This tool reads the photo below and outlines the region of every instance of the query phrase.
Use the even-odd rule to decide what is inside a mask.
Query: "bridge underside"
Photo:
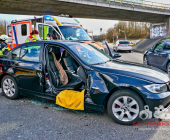
[[[160,14],[159,9],[156,13],[152,12],[153,13],[145,12],[150,9],[143,8],[144,13],[142,10],[130,10],[130,9],[134,9],[131,4],[128,10],[125,7],[124,9],[112,8],[115,6],[113,2],[113,6],[107,7],[107,5],[105,6],[101,6],[101,4],[97,4],[99,5],[97,6],[93,4],[95,3],[90,1],[90,5],[89,5],[85,3],[84,4],[69,2],[62,1],[52,0],[37,0],[39,1],[31,0],[28,1],[24,0],[1,0],[0,3],[1,7],[0,8],[0,13],[9,14],[13,14],[34,15],[44,15],[42,14],[56,15],[65,14],[73,16],[71,17],[82,18],[105,19],[118,20],[131,21],[152,22],[152,23],[165,22],[168,17],[168,15],[164,14]],[[139,9],[142,7],[141,6],[138,8],[136,5],[135,9]],[[116,5],[117,7],[119,6],[120,8],[120,5]],[[151,7],[150,10],[153,10]]]

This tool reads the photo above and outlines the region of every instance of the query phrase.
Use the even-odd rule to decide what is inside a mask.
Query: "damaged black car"
[[[169,77],[163,72],[155,68],[138,64],[124,62],[114,59],[121,56],[116,53],[113,57],[110,53],[110,56],[99,50],[90,44],[77,42],[68,42],[64,41],[60,42],[54,41],[37,41],[20,45],[13,49],[5,56],[0,56],[0,80],[3,93],[8,99],[16,99],[20,97],[20,95],[29,96],[34,96],[56,101],[55,102],[56,104],[70,109],[83,110],[86,108],[99,111],[103,111],[106,109],[113,120],[118,123],[128,125],[133,124],[134,121],[141,121],[140,113],[146,104],[149,108],[153,112],[155,107],[159,107],[159,105],[163,105],[164,109],[169,108],[170,98]]]

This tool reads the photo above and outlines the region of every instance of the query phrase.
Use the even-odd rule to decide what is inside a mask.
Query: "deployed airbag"
[[[73,90],[63,90],[65,91],[61,91],[56,97],[56,104],[63,107],[70,109],[77,110],[84,110],[84,94],[85,90],[82,90],[81,92]]]

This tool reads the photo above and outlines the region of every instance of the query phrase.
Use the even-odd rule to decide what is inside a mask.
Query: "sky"
[[[99,35],[100,33],[100,28],[102,28],[103,32],[106,32],[108,28],[114,27],[113,26],[117,23],[119,22],[116,20],[109,20],[95,19],[75,18],[78,19],[81,24],[82,24],[84,29],[88,29],[88,31],[93,31],[94,36],[95,35]],[[0,14],[0,20],[5,20],[10,21],[14,19],[23,18],[28,17],[24,15],[12,15]],[[161,3],[170,4],[170,0],[146,0],[149,1]]]

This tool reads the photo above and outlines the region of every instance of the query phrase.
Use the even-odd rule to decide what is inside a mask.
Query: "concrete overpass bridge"
[[[55,15],[66,14],[76,18],[86,18],[101,19],[120,20],[127,21],[131,21],[150,22],[151,24],[151,29],[153,29],[154,30],[150,32],[160,32],[155,34],[162,34],[161,30],[166,32],[166,37],[170,37],[170,5],[150,2],[150,3],[144,0],[37,0],[39,1],[32,0],[26,1],[28,0],[0,0],[0,13],[8,14],[12,14],[35,15],[45,15],[43,14]],[[139,2],[134,2],[134,1],[138,1]]]
[[[28,0],[0,0],[0,6],[1,4],[0,13],[11,14],[37,15],[49,14],[54,15],[67,14],[72,16],[73,17],[83,18],[104,19],[118,20],[131,21],[151,22],[152,23],[165,22],[170,15],[170,5],[165,5],[153,3],[149,4],[146,4],[144,0],[139,0],[140,2],[141,3],[132,2],[135,0],[108,0],[110,1],[102,0],[37,0],[39,1],[32,0],[26,1]]]

